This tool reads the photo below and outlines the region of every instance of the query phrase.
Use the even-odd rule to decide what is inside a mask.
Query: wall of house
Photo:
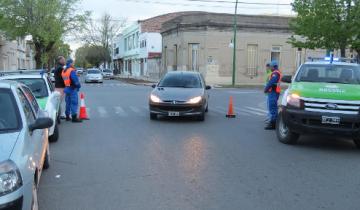
[[[195,70],[201,72],[204,76],[209,84],[231,84],[232,77],[233,49],[230,44],[233,38],[233,31],[227,30],[208,29],[200,31],[178,31],[174,33],[163,35],[163,68],[168,71],[176,70],[194,70],[193,66],[191,62],[192,58],[192,48],[194,44],[198,44],[197,60],[198,68]],[[280,67],[284,74],[291,74],[295,72],[300,62],[296,59],[300,58],[304,61],[307,56],[313,56],[317,57],[324,56],[325,50],[303,50],[300,52],[289,44],[287,42],[291,34],[287,33],[272,31],[274,32],[267,32],[252,30],[239,30],[237,35],[236,58],[236,84],[262,84],[265,79],[265,66],[272,58],[279,61]]]

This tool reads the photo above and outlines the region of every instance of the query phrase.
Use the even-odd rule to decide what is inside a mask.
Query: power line
[[[234,6],[215,5],[203,4],[199,4],[179,3],[161,1],[145,0],[118,0],[121,1],[136,3],[155,4],[168,5],[172,5],[196,7],[204,7],[223,8],[227,8],[232,9],[233,7]],[[284,4],[270,3],[250,2],[241,2],[238,4],[257,6],[255,7],[246,7],[242,6],[241,9],[269,9],[269,7],[264,7],[267,6],[292,6],[289,4]],[[217,4],[221,4],[226,3],[235,4],[235,2],[226,1],[220,0],[216,0],[212,1],[208,0],[184,0],[182,1],[194,2],[213,3]],[[259,6],[264,6],[262,7],[257,7]]]

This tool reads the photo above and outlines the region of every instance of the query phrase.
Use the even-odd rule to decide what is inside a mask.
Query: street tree
[[[113,39],[120,31],[124,26],[127,20],[123,18],[115,19],[110,15],[106,13],[99,19],[91,18],[87,19],[86,25],[81,36],[81,40],[85,41],[88,45],[92,45],[97,47],[101,46],[102,48],[107,50],[110,56],[112,51],[111,44]],[[108,62],[111,60],[103,60],[103,64]],[[108,56],[102,56],[105,58]]]
[[[93,66],[99,67],[103,62],[110,62],[111,58],[110,54],[108,50],[102,46],[98,45],[89,45],[87,44],[83,46],[79,48],[78,48],[75,54],[75,65],[78,66],[84,67]]]
[[[313,49],[316,48],[322,48],[330,50],[340,49],[342,57],[345,57],[346,48],[354,48],[359,39],[359,27],[355,26],[359,24],[359,1],[355,0],[295,0],[292,4],[293,10],[298,14],[290,23],[290,27],[296,36],[292,36],[290,39],[290,43],[297,47]]]
[[[88,16],[88,12],[82,13],[76,12],[79,0],[0,0],[0,28],[9,38],[22,37],[29,35],[31,35],[35,48],[35,59],[37,68],[40,68],[49,61],[49,53],[54,50],[54,46],[62,40],[64,36],[83,27],[87,16]]]

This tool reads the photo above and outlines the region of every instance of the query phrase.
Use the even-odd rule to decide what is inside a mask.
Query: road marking
[[[120,116],[127,116],[127,115],[123,108],[119,106],[116,106],[115,109],[115,113]]]
[[[245,112],[251,114],[260,116],[264,116],[267,114],[256,112],[258,111],[251,110],[244,108],[239,110],[242,112]]]
[[[131,106],[129,107],[133,112],[138,113],[140,113],[140,109],[136,108],[138,107]]]
[[[258,93],[261,91],[228,91],[228,93],[233,94],[251,94]]]
[[[267,114],[267,111],[263,109],[256,108],[252,107],[246,107],[246,109],[252,110],[262,113]]]
[[[98,111],[100,115],[100,117],[105,118],[108,116],[107,112],[105,108],[101,106],[99,106],[98,109]]]
[[[87,113],[88,117],[89,119],[90,117],[90,111],[91,109],[90,108],[86,108]]]
[[[237,114],[247,116],[251,116],[251,114],[246,112],[243,112],[241,108],[237,107],[235,107],[234,110],[235,110]]]

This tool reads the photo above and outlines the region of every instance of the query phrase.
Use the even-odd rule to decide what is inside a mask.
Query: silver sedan
[[[85,77],[85,83],[95,82],[98,83],[103,83],[103,76],[101,71],[97,69],[89,69],[87,72],[87,73]]]

